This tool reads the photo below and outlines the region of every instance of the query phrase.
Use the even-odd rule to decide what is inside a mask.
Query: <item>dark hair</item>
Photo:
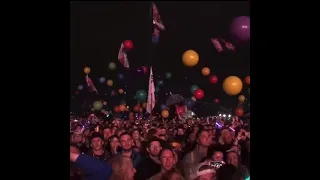
[[[208,132],[208,130],[203,128],[199,128],[199,129],[196,134],[196,139],[199,139],[200,134],[203,132]]]
[[[159,159],[161,157],[162,153],[166,150],[171,151],[173,155],[175,154],[171,148],[167,147],[163,147],[159,154]]]
[[[108,126],[106,126],[101,130],[104,131],[106,129],[110,129],[111,131],[112,128]]]
[[[152,128],[151,130],[150,128],[147,134],[147,139],[151,139],[152,137],[156,135],[157,131],[156,129]]]
[[[215,145],[213,145],[215,144],[211,145],[208,147],[207,154],[208,157],[212,157],[213,156],[215,152],[220,152],[224,153],[224,151],[220,145],[219,144]]]
[[[160,180],[170,180],[175,173],[178,174],[179,174],[180,178],[180,180],[183,180],[184,179],[181,174],[176,168],[172,168],[172,169],[168,171],[163,174],[162,175]]]
[[[124,133],[120,134],[119,138],[120,138],[125,135],[127,135],[131,137],[132,137],[131,134],[130,134],[127,132],[122,132]]]

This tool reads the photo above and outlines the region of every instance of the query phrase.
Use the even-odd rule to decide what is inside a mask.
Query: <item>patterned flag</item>
[[[124,49],[124,45],[122,42],[121,44],[118,55],[118,59],[119,61],[124,67],[129,68],[129,62],[127,56],[127,54]]]
[[[93,92],[94,90],[98,95],[98,92],[94,85],[93,80],[92,82],[91,78],[87,77],[89,76],[87,74],[86,79],[87,84],[89,91],[89,92]]]
[[[227,40],[221,39],[221,42],[224,43],[225,47],[230,50],[234,52],[235,50],[235,48],[232,43],[225,41]]]
[[[217,38],[211,38],[211,40],[214,46],[217,50],[218,52],[222,52],[223,50],[223,48],[221,44],[218,40]]]
[[[153,22],[154,30],[152,39],[153,43],[157,43],[159,41],[160,33],[160,29],[162,32],[165,28],[162,22],[157,8],[155,4],[153,2],[152,4],[152,10]]]
[[[152,112],[152,110],[155,106],[156,101],[155,100],[155,88],[153,78],[153,74],[152,67],[150,67],[150,73],[149,82],[148,97],[146,110],[150,115]]]

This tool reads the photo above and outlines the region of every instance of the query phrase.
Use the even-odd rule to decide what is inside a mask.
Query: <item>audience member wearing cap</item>
[[[104,142],[103,137],[100,133],[96,132],[95,132],[91,135],[90,140],[90,148],[88,152],[88,155],[92,156],[102,161],[104,161],[110,156],[111,156],[104,148]]]
[[[159,157],[159,154],[162,148],[162,146],[163,140],[160,139],[154,136],[147,142],[147,146],[146,151],[147,149],[148,154],[147,158],[142,161],[137,167],[137,172],[135,175],[135,180],[143,180],[148,179],[154,175],[160,172],[161,168]]]
[[[211,167],[209,162],[205,161],[206,162],[200,163],[192,167],[191,172],[188,178],[188,180],[211,180],[215,179],[215,176],[216,172],[213,167]]]

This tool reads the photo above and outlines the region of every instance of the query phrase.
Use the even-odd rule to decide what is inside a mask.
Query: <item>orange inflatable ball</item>
[[[118,106],[120,107],[119,108],[120,112],[122,112],[126,111],[126,106],[122,104]]]
[[[108,86],[112,86],[113,84],[113,80],[109,80],[111,79],[107,80],[107,84]]]
[[[85,74],[89,74],[91,70],[89,67],[85,67],[84,70],[84,72]]]
[[[241,108],[237,108],[235,112],[236,114],[236,116],[242,117],[244,113],[243,109]]]
[[[147,103],[145,101],[142,105],[142,108],[146,109],[145,108],[147,107]]]
[[[245,83],[249,85],[250,85],[250,76],[247,76],[245,79]]]
[[[202,75],[207,76],[210,74],[210,69],[208,67],[204,67],[203,69],[202,67]]]
[[[186,66],[190,67],[194,66],[198,63],[199,59],[199,55],[193,50],[188,50],[186,51],[185,51],[182,57],[183,64]]]
[[[165,111],[164,109],[161,113],[161,115],[163,118],[167,118],[169,115],[169,111],[165,109]]]
[[[122,89],[120,89],[118,90],[119,94],[123,94],[124,92],[124,90]]]
[[[223,83],[223,88],[226,94],[231,95],[236,95],[240,93],[242,89],[243,85],[241,79],[235,76],[230,76],[226,78]]]
[[[140,106],[139,105],[135,105],[137,106],[133,106],[135,107],[133,108],[134,112],[140,112]]]
[[[116,113],[120,112],[120,110],[119,106],[115,106],[114,109],[115,114]]]
[[[244,102],[245,100],[245,96],[241,95],[238,97],[239,102]]]

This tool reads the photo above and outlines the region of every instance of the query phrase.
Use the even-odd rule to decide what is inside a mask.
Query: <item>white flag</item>
[[[151,114],[153,107],[154,109],[155,103],[155,88],[153,78],[153,74],[152,67],[150,67],[150,73],[149,82],[148,97],[146,111],[150,114]]]

